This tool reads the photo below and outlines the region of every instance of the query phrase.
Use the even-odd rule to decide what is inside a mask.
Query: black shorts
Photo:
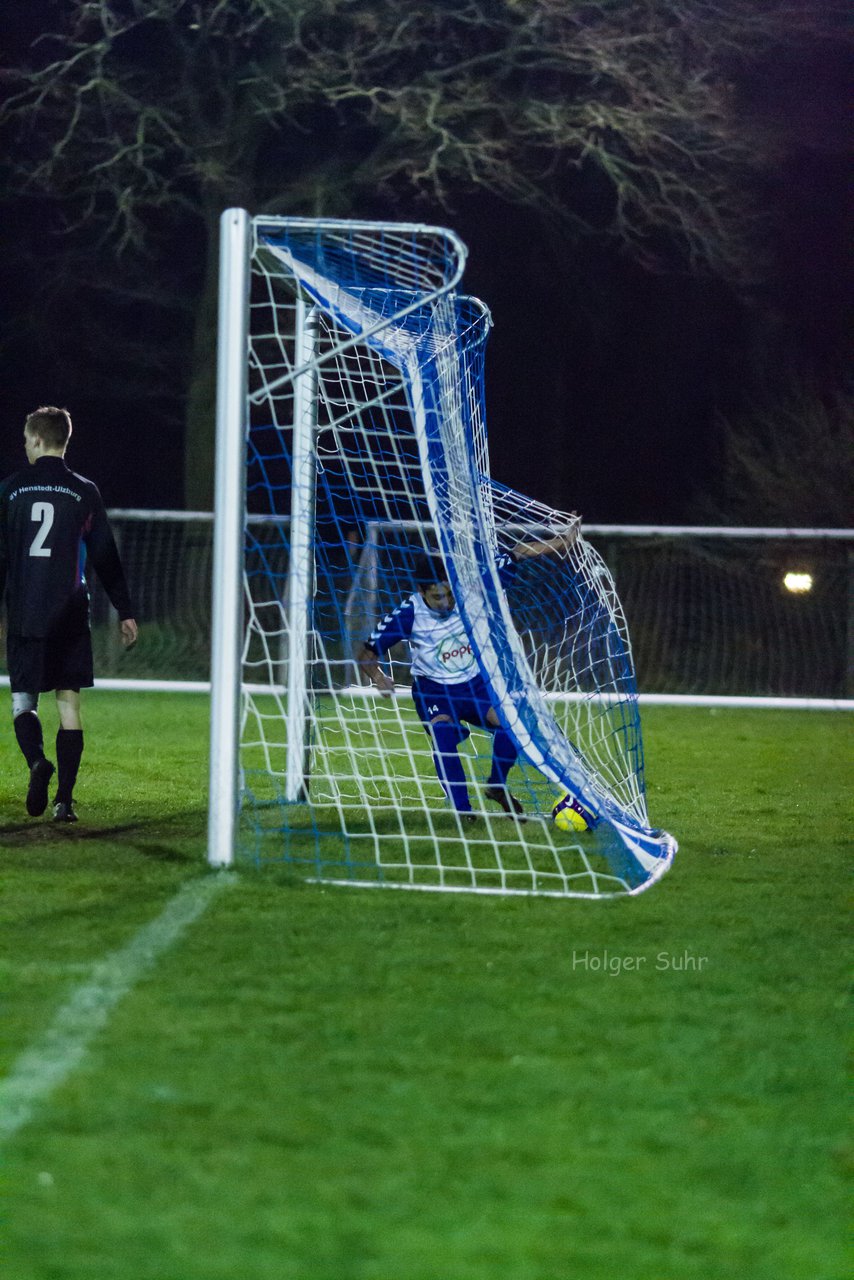
[[[68,635],[60,633],[43,638],[9,634],[7,638],[7,662],[11,691],[15,693],[39,693],[59,689],[77,690],[94,685],[91,635],[89,630]]]

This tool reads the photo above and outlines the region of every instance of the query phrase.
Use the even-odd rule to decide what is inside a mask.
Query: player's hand
[[[578,539],[581,531],[581,517],[574,512],[571,515],[576,518],[576,522],[564,536],[564,545],[566,550],[571,549]]]
[[[138,626],[134,618],[129,618],[121,621],[119,625],[122,645],[127,651],[136,645],[138,638]]]
[[[385,697],[390,697],[394,694],[395,685],[394,680],[385,672],[380,669],[372,675],[372,679],[374,686],[381,695]]]

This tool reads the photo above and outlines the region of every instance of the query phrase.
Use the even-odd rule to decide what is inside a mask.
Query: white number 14
[[[37,557],[50,557],[52,550],[44,545],[48,534],[52,527],[54,520],[54,504],[47,502],[37,502],[32,505],[31,519],[40,524],[30,548],[29,555]]]

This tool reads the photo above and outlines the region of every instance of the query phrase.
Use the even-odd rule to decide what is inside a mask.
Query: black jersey
[[[0,599],[5,588],[9,633],[42,638],[58,631],[76,632],[89,628],[89,595],[85,577],[88,563],[93,566],[121,620],[135,616],[126,581],[100,493],[94,483],[72,472],[60,456],[46,455],[7,479],[0,487]]]

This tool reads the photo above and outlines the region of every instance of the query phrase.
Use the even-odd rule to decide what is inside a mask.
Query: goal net
[[[239,746],[234,761],[240,805],[235,844],[261,862],[276,859],[321,880],[424,889],[594,897],[642,891],[668,869],[676,847],[672,837],[651,827],[645,801],[642,742],[630,641],[612,578],[599,554],[578,534],[577,519],[521,496],[489,479],[484,410],[484,348],[490,321],[485,306],[459,291],[466,249],[448,230],[418,226],[259,218],[248,224],[249,275],[223,269],[221,324],[234,329],[242,289],[247,326],[231,343],[249,355],[242,383],[232,354],[220,348],[220,470],[230,402],[247,456],[241,573]],[[437,744],[416,713],[407,645],[391,650],[385,668],[396,688],[383,697],[362,676],[356,657],[378,623],[416,593],[416,561],[424,552],[440,556],[459,611],[459,632],[444,636],[442,661],[447,672],[474,660],[500,727],[518,755],[507,784],[524,809],[515,819],[483,797],[494,743],[491,730],[474,727],[458,748],[475,818],[469,822],[450,804],[433,762]],[[586,831],[564,830],[552,821],[552,806],[569,791],[591,818]],[[213,760],[229,760],[229,716],[213,708]],[[225,509],[229,473],[219,480],[219,504]]]
[[[851,709],[854,690],[854,530],[828,529],[699,528],[584,524],[584,536],[600,552],[620,587],[620,597],[629,625],[641,707],[648,698],[661,702],[726,705],[734,699],[767,706]],[[112,508],[108,513],[132,587],[141,627],[141,643],[129,652],[121,646],[115,612],[96,577],[90,579],[92,635],[98,686],[152,690],[208,690],[210,677],[212,549],[212,513]],[[268,540],[286,568],[279,532],[281,517],[251,516],[255,541]],[[369,527],[358,551],[352,536],[347,544],[357,560],[381,536]],[[368,608],[351,624],[356,635],[374,617]],[[0,685],[8,681],[0,648]],[[317,623],[325,619],[322,597],[317,604]]]

